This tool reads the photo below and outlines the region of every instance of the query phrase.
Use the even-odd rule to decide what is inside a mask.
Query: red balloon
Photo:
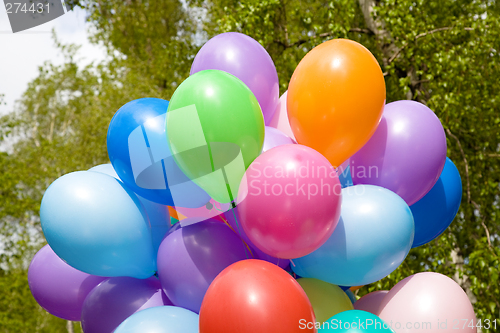
[[[199,316],[200,324],[200,333],[268,333],[285,332],[289,333],[300,332],[316,332],[314,325],[315,319],[312,307],[305,293],[298,283],[285,271],[278,267],[265,261],[252,259],[237,262],[228,267],[217,276],[210,286],[204,298]]]

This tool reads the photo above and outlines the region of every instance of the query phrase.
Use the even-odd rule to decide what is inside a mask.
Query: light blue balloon
[[[320,324],[318,332],[357,333],[394,333],[394,330],[391,328],[390,323],[385,322],[377,316],[368,312],[357,310],[349,310],[337,314],[328,319],[326,322]]]
[[[129,276],[142,279],[152,276],[156,269],[156,255],[153,250],[150,226],[146,215],[136,195],[119,181],[107,175],[95,172],[79,171],[62,176],[51,184],[43,196],[40,211],[41,225],[47,241],[56,254],[73,267],[81,271],[95,275],[112,277],[117,276]]]
[[[142,197],[136,193],[137,197],[144,207],[150,221],[152,237],[152,241],[155,253],[157,253],[160,245],[163,239],[169,230],[170,226],[170,217],[168,211],[168,206],[153,202]],[[93,167],[87,171],[99,172],[113,177],[118,180],[121,180],[111,164],[104,164]]]
[[[391,191],[381,187],[370,185],[356,185],[342,189],[342,196],[341,217],[332,235],[320,248],[308,255],[293,260],[292,270],[301,277],[316,278],[337,285],[352,286],[365,285],[379,280],[391,273],[402,263],[411,248],[414,236],[414,223],[411,211],[403,199]]]
[[[199,333],[199,317],[196,313],[180,307],[170,306],[161,306],[159,307],[154,307],[139,311],[129,317],[119,325],[113,333]]]

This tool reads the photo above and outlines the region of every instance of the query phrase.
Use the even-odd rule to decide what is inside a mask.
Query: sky
[[[77,8],[54,20],[22,32],[12,33],[4,2],[0,0],[0,94],[4,94],[7,105],[0,106],[0,115],[12,111],[15,101],[19,99],[27,87],[28,83],[37,76],[38,68],[46,61],[50,61],[56,64],[61,64],[64,60],[54,45],[51,32],[54,28],[59,39],[64,43],[73,43],[81,46],[79,53],[80,65],[83,66],[93,61],[104,59],[105,53],[103,48],[90,44],[87,30],[89,26],[85,21],[86,12]]]

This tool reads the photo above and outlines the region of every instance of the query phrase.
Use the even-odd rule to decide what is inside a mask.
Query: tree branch
[[[422,33],[418,34],[414,39],[414,41],[415,41],[426,36],[431,35],[435,33],[450,30],[454,28],[455,27],[440,27],[442,28],[438,28]],[[388,62],[389,64],[396,59],[399,54],[404,50],[409,43],[407,42],[400,48],[398,50],[389,60]],[[465,27],[464,30],[469,31],[471,31],[475,29],[469,27]]]
[[[379,48],[384,55],[382,61],[385,67],[389,64],[388,59],[391,59],[398,50],[397,46],[395,44],[394,40],[389,32],[385,27],[384,21],[379,18],[374,18],[373,13],[373,9],[376,4],[376,0],[358,0],[359,5],[364,17],[365,23],[369,30],[376,36],[376,40]]]
[[[469,203],[471,202],[470,191],[469,171],[468,162],[460,141],[450,130],[448,127],[445,131],[449,134],[448,135],[455,139],[457,143],[463,159],[464,160],[466,176],[467,194],[467,202]]]

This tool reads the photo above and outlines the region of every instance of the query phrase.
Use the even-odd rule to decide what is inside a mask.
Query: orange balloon
[[[277,266],[262,260],[250,259],[237,262],[223,270],[214,280],[208,289],[203,300],[199,316],[200,333],[268,333],[285,332],[289,333],[310,332],[316,332],[314,312],[306,294],[297,282],[286,272]]]
[[[385,103],[386,94],[384,77],[378,62],[368,49],[356,42],[345,39],[335,39],[323,43],[311,50],[301,61],[294,72],[289,85],[287,100],[287,111],[291,127],[298,143],[311,147],[324,155],[336,168],[360,149],[371,137],[379,124]]]
[[[364,286],[353,286],[349,288],[352,292],[353,292],[363,287]]]

